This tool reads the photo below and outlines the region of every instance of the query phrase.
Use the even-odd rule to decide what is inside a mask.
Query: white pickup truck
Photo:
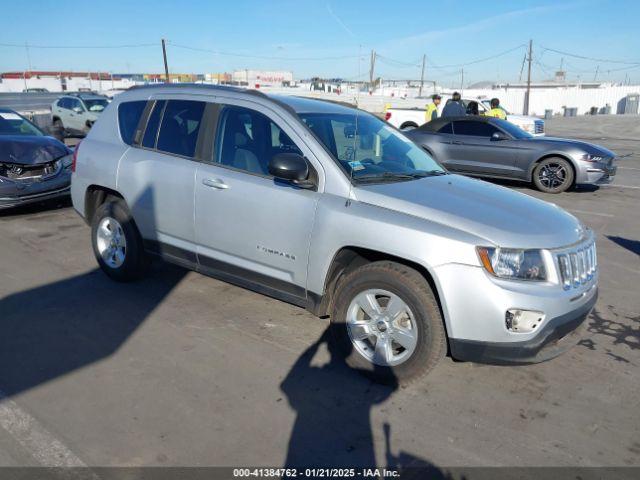
[[[413,107],[415,108],[388,108],[385,112],[385,120],[392,125],[400,129],[407,129],[416,128],[425,123],[425,108]],[[501,106],[507,115],[507,120],[516,125],[529,134],[536,136],[544,136],[545,132],[545,121],[536,117],[522,115],[512,114]],[[471,101],[476,101],[478,104],[479,113],[483,114],[490,109],[490,99],[479,98],[475,99],[471,98],[463,98],[462,103],[466,108]],[[443,101],[440,105],[438,111],[439,117],[446,102]]]

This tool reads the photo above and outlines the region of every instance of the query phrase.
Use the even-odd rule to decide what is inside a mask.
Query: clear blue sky
[[[419,78],[422,53],[428,58],[426,77],[447,84],[460,84],[460,64],[466,64],[464,68],[465,84],[483,80],[518,81],[527,41],[534,40],[533,79],[538,80],[550,77],[563,59],[569,77],[592,81],[599,64],[598,80],[623,81],[627,73],[633,81],[640,81],[640,66],[580,59],[551,52],[543,47],[596,58],[640,62],[640,2],[633,0],[609,1],[605,0],[459,1],[452,0],[426,1],[267,0],[259,1],[152,0],[88,2],[84,0],[29,1],[3,1],[0,43],[30,44],[29,55],[33,70],[84,70],[120,72],[162,72],[160,38],[167,38],[170,72],[220,72],[243,68],[292,70],[297,79],[315,75],[349,78],[368,77],[369,51],[374,48],[380,54],[375,73],[385,78]],[[0,71],[27,69],[29,61],[25,49],[0,46]],[[35,46],[111,46],[125,44],[154,44],[150,46],[120,48],[46,49]],[[473,64],[468,63],[509,50],[516,50],[492,60]],[[209,50],[205,51],[188,50],[178,45]]]

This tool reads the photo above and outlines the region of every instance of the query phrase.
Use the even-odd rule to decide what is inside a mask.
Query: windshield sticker
[[[18,115],[14,113],[6,113],[2,112],[4,113],[0,113],[0,117],[6,120],[22,120],[22,118]]]
[[[348,163],[353,171],[357,171],[362,170],[366,168],[360,161],[350,161]]]

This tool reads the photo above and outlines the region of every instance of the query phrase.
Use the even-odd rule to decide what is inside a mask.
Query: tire
[[[569,161],[559,157],[549,157],[539,162],[534,169],[533,174],[533,182],[537,189],[543,192],[555,194],[563,192],[570,188],[573,184],[575,178],[575,174],[572,166]]]
[[[144,275],[148,262],[143,247],[142,239],[127,207],[124,200],[113,198],[99,206],[92,219],[92,245],[95,257],[102,270],[112,279],[121,282],[127,282],[139,279]]]
[[[394,385],[407,384],[425,375],[432,370],[446,353],[446,336],[440,311],[433,292],[424,277],[414,269],[392,261],[378,261],[361,266],[346,274],[338,283],[331,316],[332,339],[348,365],[376,382]],[[367,295],[373,295],[383,315],[387,312],[392,297],[395,304],[399,298],[408,309],[390,321],[380,316],[376,318],[365,314],[357,299],[372,298]],[[385,346],[385,341],[379,338],[391,339],[391,360],[380,361],[383,357],[378,355],[378,346]],[[366,323],[366,328],[352,322],[357,310],[361,322]],[[411,348],[412,342],[407,342],[407,334],[414,337],[415,345]],[[375,331],[373,335],[361,340],[367,334],[366,330]],[[402,339],[402,343],[396,343],[395,338]]]
[[[403,124],[402,124],[400,128],[401,131],[409,131],[418,128],[418,124],[417,126],[414,122],[407,122]]]
[[[60,119],[55,119],[53,122],[53,128],[54,136],[60,140],[62,141],[67,135],[63,123]]]

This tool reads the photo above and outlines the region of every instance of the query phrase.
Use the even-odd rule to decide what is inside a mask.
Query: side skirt
[[[318,300],[314,294],[307,295],[306,290],[302,287],[233,265],[183,249],[153,240],[144,240],[144,245],[146,252],[159,257],[163,260],[237,286],[251,290],[306,309],[314,314]]]

